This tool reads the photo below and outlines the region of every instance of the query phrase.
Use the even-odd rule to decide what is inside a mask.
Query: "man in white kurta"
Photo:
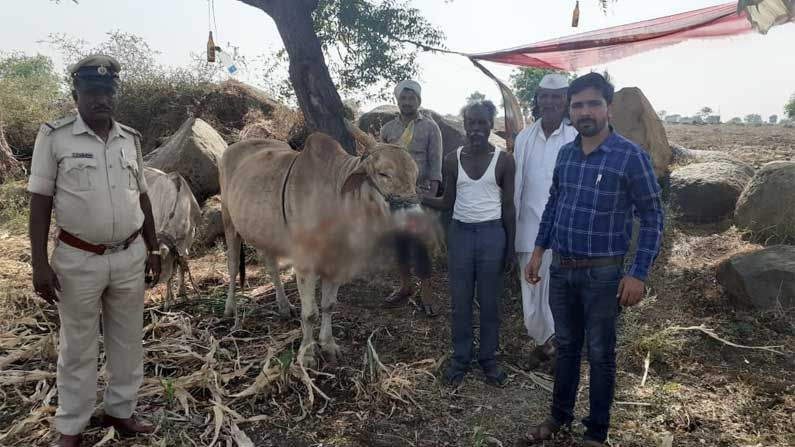
[[[544,209],[548,199],[555,164],[560,148],[575,139],[577,132],[569,121],[567,112],[568,102],[567,96],[568,80],[563,74],[549,74],[543,78],[536,93],[533,111],[536,121],[532,126],[523,130],[516,139],[514,156],[516,161],[515,198],[517,221],[515,242],[519,265],[524,266],[529,262],[533,249]],[[520,269],[519,273],[522,292],[524,322],[529,335],[534,341],[537,347],[531,359],[531,367],[554,355],[554,322],[549,306],[549,269],[553,253],[549,250],[544,254],[540,272],[541,281],[534,285],[525,280]]]

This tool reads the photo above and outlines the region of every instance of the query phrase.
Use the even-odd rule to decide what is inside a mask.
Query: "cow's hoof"
[[[291,305],[286,305],[288,306],[279,306],[278,313],[281,318],[286,320],[291,319],[296,316],[296,311],[295,307]]]
[[[341,350],[339,346],[334,342],[332,342],[321,346],[322,355],[325,361],[332,366],[338,364],[338,361],[341,356]]]

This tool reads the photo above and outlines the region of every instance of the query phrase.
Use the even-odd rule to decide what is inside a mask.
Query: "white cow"
[[[187,259],[201,215],[201,210],[188,184],[182,176],[175,172],[167,174],[155,168],[146,167],[144,171],[148,187],[148,193],[152,207],[161,258],[162,271],[159,281],[167,285],[167,291],[165,301],[165,308],[170,307],[173,297],[172,286],[175,270],[179,267],[178,296],[185,296],[185,274],[188,268]]]

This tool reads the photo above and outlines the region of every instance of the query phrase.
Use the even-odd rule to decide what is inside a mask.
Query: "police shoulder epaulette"
[[[76,119],[78,115],[72,115],[51,122],[47,122],[42,125],[41,129],[45,134],[49,134],[53,131],[66,126],[73,123]]]
[[[121,128],[126,131],[138,137],[139,139],[142,138],[142,134],[137,130],[131,127],[121,123],[118,123]]]

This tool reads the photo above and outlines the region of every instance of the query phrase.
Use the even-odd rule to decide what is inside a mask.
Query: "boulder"
[[[723,160],[691,164],[675,170],[670,177],[670,195],[673,208],[680,220],[692,222],[716,222],[727,216],[731,216],[740,195],[753,176],[754,172],[752,168],[739,162],[733,162]]]
[[[187,181],[196,199],[201,203],[209,197],[219,193],[218,164],[227,145],[221,136],[211,126],[201,119],[189,118],[168,141],[165,145],[148,154],[144,159],[146,166],[152,167],[168,173],[177,172]]]
[[[212,248],[218,241],[225,241],[225,236],[221,208],[221,202],[220,195],[216,195],[206,200],[202,207],[200,220],[195,237],[196,245],[204,249]]]
[[[795,199],[795,161],[775,161],[764,165],[747,185],[738,200],[735,212],[735,221],[738,227],[745,230],[751,231],[755,239],[770,242],[783,242],[795,240],[795,208],[792,203]]]
[[[431,110],[423,109],[423,112],[430,116],[440,128],[442,136],[443,156],[445,156],[463,145],[466,140],[466,136],[462,121],[448,119]]]
[[[735,256],[721,263],[718,268],[717,275],[717,280],[727,293],[731,297],[740,305],[753,307],[760,310],[776,309],[780,306],[787,308],[795,308],[795,247],[791,246],[781,245],[766,248],[750,253]]]
[[[689,149],[677,144],[671,144],[672,155],[671,164],[681,166],[693,163],[699,163],[715,161],[725,161],[739,164],[742,166],[750,166],[738,159],[724,152],[709,150],[699,150]]]
[[[442,135],[443,154],[445,155],[463,145],[465,138],[465,133],[462,122],[448,119],[433,111],[428,109],[421,109],[420,113],[430,116],[440,128]],[[382,105],[362,115],[357,122],[357,126],[364,131],[374,135],[378,136],[383,125],[396,117],[399,113],[398,107],[393,105]]]
[[[667,170],[672,158],[672,154],[663,123],[648,100],[638,87],[628,87],[616,92],[614,97],[610,122],[619,133],[644,148],[650,155],[658,178],[662,177]]]
[[[356,124],[360,129],[377,137],[380,134],[380,130],[383,125],[395,118],[399,113],[398,107],[394,105],[383,105],[377,107],[370,111],[360,116],[356,123]]]

